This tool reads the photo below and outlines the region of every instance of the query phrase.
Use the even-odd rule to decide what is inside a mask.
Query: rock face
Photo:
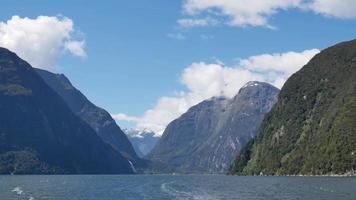
[[[124,156],[134,163],[138,163],[140,162],[132,146],[127,137],[124,133],[112,118],[109,113],[105,110],[96,106],[91,102],[78,90],[72,85],[68,78],[61,74],[56,74],[40,69],[36,69],[37,72],[50,87],[61,96],[75,114],[79,116],[83,120],[89,124],[96,132],[99,137],[105,142],[110,145]]]
[[[233,99],[227,99],[223,97],[209,99],[191,108],[179,118],[169,124],[158,143],[147,157],[155,161],[162,162],[175,167],[177,172],[192,173],[226,173],[233,161],[235,156],[239,151],[241,147],[251,139],[255,137],[261,122],[264,116],[271,108],[277,100],[278,89],[266,83],[256,82],[250,82],[245,85]]]
[[[144,157],[151,151],[158,141],[160,137],[156,136],[154,132],[150,131],[143,130],[129,129],[123,129],[123,130],[128,137],[134,148],[138,156],[142,158]]]
[[[83,174],[134,173],[127,159],[123,157],[110,146],[106,144],[98,137],[93,129],[73,113],[60,96],[49,87],[30,65],[21,59],[15,54],[5,49],[0,48],[0,157],[0,174],[54,174],[58,173]]]
[[[304,67],[287,81],[281,91],[276,105],[265,118],[261,126],[261,133],[242,150],[231,169],[231,173],[237,174],[298,175],[341,174],[354,171],[356,167],[356,40],[336,45],[323,51],[317,55]]]

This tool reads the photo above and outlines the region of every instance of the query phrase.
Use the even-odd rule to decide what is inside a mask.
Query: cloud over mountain
[[[227,66],[222,63],[215,63],[197,62],[193,63],[184,70],[180,77],[181,84],[185,86],[187,90],[177,92],[176,96],[164,96],[160,98],[152,108],[148,110],[140,117],[135,117],[122,114],[113,115],[116,120],[133,121],[137,123],[137,128],[142,129],[150,129],[158,134],[162,134],[167,124],[178,117],[185,112],[192,106],[204,100],[214,96],[220,96],[233,97],[244,84],[249,81],[262,81],[270,83],[280,88],[291,74],[297,71],[311,59],[315,54],[319,53],[319,49],[313,49],[300,52],[291,52],[259,55],[239,60],[235,66]]]

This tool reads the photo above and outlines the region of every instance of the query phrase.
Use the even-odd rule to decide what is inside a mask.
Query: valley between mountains
[[[257,81],[247,82],[233,98],[218,96],[207,99],[195,105],[182,115],[168,124],[161,137],[149,130],[139,130],[119,127],[108,111],[97,106],[86,98],[83,93],[76,89],[65,75],[34,68],[14,53],[4,48],[0,49],[0,174],[124,174],[147,173],[217,174],[250,175],[355,175],[356,165],[356,40],[341,43],[326,49],[317,55],[299,71],[292,75],[280,90],[271,84]]]

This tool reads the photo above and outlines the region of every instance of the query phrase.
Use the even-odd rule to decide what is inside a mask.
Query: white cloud
[[[120,121],[136,122],[139,121],[139,118],[130,116],[127,115],[122,113],[117,113],[119,114],[115,114],[111,115],[113,119]]]
[[[171,97],[161,97],[158,101],[154,107],[146,111],[137,124],[137,129],[146,129],[154,131],[157,134],[162,135],[163,131],[167,125],[169,123],[176,118],[186,111],[194,100],[187,95],[181,94],[179,96]]]
[[[301,0],[238,0],[185,0],[184,3],[183,8],[186,14],[192,16],[197,16],[201,14],[205,13],[212,17],[224,16],[228,18],[226,23],[232,26],[264,26],[269,27],[268,18],[280,10],[286,10],[298,6],[301,2]]]
[[[354,19],[356,18],[356,14],[355,10],[356,6],[356,1],[354,0],[314,0],[312,1],[307,6],[307,7],[317,13],[337,18],[348,19]]]
[[[177,20],[177,22],[180,26],[187,27],[206,26],[212,26],[218,24],[218,22],[214,19],[209,18],[199,19],[192,19],[188,18],[186,19],[181,19]]]
[[[166,97],[161,97],[157,102],[155,106],[147,111],[140,117],[129,117],[135,119],[138,129],[148,129],[160,134],[162,134],[166,126],[173,120],[177,118],[191,107],[206,99],[216,96],[225,96],[230,98],[236,95],[238,91],[243,85],[249,81],[264,81],[275,85],[278,87],[282,87],[287,78],[307,63],[313,56],[320,51],[316,49],[299,52],[293,52],[259,55],[240,60],[236,66],[227,66],[220,62],[210,64],[203,62],[199,62],[193,63],[185,69],[181,75],[180,81],[188,90],[179,92],[174,96]],[[125,120],[123,116],[121,119]]]
[[[241,59],[239,62],[239,66],[253,73],[262,75],[263,77],[262,81],[268,82],[280,88],[282,87],[284,83],[291,75],[297,71],[309,61],[313,57],[321,51],[317,49],[312,49],[310,50],[306,50],[302,52],[292,52],[269,54],[264,54],[250,57],[246,59]]]
[[[217,22],[223,21],[226,25],[242,27],[249,26],[259,26],[271,28],[275,28],[269,23],[269,18],[279,12],[291,9],[297,9],[305,11],[311,11],[315,13],[342,19],[356,19],[356,12],[353,11],[356,6],[356,0],[183,0],[183,10],[186,16],[197,17],[206,17]],[[188,23],[178,23],[182,25],[188,24],[190,26],[210,25],[207,23],[192,23],[196,20],[191,19],[191,24],[188,18],[184,20]]]
[[[306,50],[302,52],[288,52],[280,54],[264,54],[256,56],[252,56],[247,59],[240,60],[240,65],[247,69],[254,70],[261,72],[270,71],[278,71],[283,72],[287,74],[290,74],[296,71],[303,65],[309,61],[313,56],[320,52],[318,49],[312,49],[310,50]]]
[[[84,58],[87,56],[85,50],[84,52],[85,41],[83,40],[81,41],[69,41],[65,43],[65,48],[69,50],[72,54],[79,57]]]
[[[181,82],[188,88],[190,96],[198,97],[198,102],[194,101],[193,105],[194,104],[199,102],[202,100],[215,96],[223,96],[232,97],[237,94],[238,90],[242,86],[247,82],[251,80],[262,80],[261,75],[255,74],[247,70],[240,67],[230,67],[219,64],[209,64],[202,62],[194,63],[184,70],[181,78]],[[189,107],[192,105],[190,103]]]
[[[84,50],[84,40],[77,40],[73,39],[75,33],[73,21],[69,18],[63,17],[39,16],[35,19],[27,18],[28,17],[22,18],[18,16],[14,16],[6,22],[0,22],[0,46],[7,48],[16,53],[25,60],[35,67],[42,68],[47,68],[55,66],[55,61],[60,57],[64,49],[76,56],[83,57],[87,56]]]

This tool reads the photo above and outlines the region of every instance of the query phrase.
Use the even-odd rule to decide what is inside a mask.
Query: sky
[[[4,0],[1,7],[0,18],[0,46],[10,49],[33,66],[66,75],[74,85],[94,103],[110,112],[121,127],[127,127],[154,130],[159,136],[169,122],[178,117],[192,106],[206,99],[216,96],[233,97],[247,81],[265,81],[281,88],[286,80],[323,49],[340,42],[355,39],[356,33],[356,0],[183,0],[132,0],[128,1],[108,0],[95,1],[75,0],[48,1],[44,0]]]

